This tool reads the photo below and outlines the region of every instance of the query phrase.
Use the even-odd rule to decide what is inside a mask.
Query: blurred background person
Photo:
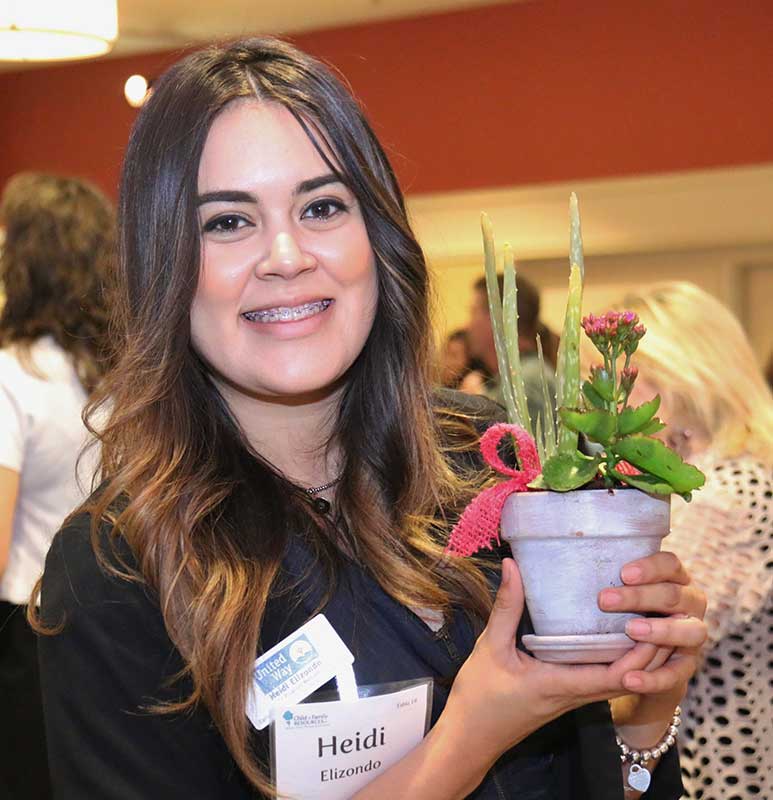
[[[441,354],[440,375],[441,385],[448,388],[459,389],[469,374],[475,372],[482,376],[488,373],[481,360],[471,357],[469,347],[469,337],[466,329],[458,329],[448,335],[443,346]],[[471,393],[479,394],[483,392],[475,391]]]
[[[42,570],[49,542],[67,514],[79,503],[90,485],[78,486],[75,463],[88,435],[81,419],[82,408],[105,367],[106,313],[104,306],[105,278],[114,248],[114,224],[111,206],[97,190],[78,180],[25,172],[10,179],[0,201],[0,220],[5,236],[0,257],[0,279],[6,299],[0,313],[0,721],[0,797],[33,800],[50,797],[37,662],[36,638],[26,623],[23,606]],[[82,474],[85,482],[90,479],[85,456]]]
[[[449,388],[457,389],[464,378],[470,370],[470,358],[467,332],[463,329],[458,329],[447,336],[442,348],[440,370],[440,381],[442,386]]]
[[[701,670],[694,676],[683,709],[683,725],[679,739],[686,797],[708,800],[773,796],[773,685],[770,678],[773,566],[773,398],[739,322],[718,300],[692,284],[670,281],[624,297],[618,308],[636,312],[647,329],[633,360],[640,370],[631,403],[638,404],[659,393],[662,399],[659,415],[667,425],[668,443],[707,474],[706,484],[688,504],[672,504],[672,529],[664,549],[675,551],[709,598],[707,617],[709,637]]]
[[[544,371],[550,395],[555,403],[555,385],[554,368],[558,337],[553,335],[540,320],[540,298],[538,289],[522,275],[517,275],[517,302],[519,337],[519,349],[529,415],[535,426],[538,415],[544,417],[542,377]],[[483,369],[473,370],[459,387],[462,391],[483,394],[503,405],[503,401],[493,333],[488,303],[485,276],[474,283],[469,315],[468,336],[470,355],[482,363]],[[542,341],[545,363],[543,371],[538,358],[536,337],[539,333]],[[504,293],[504,277],[500,274],[498,280],[500,296]],[[546,338],[549,345],[546,352],[545,344]]]

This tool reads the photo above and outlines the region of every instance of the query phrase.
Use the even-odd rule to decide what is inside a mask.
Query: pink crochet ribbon
[[[515,492],[527,491],[527,485],[540,473],[541,468],[534,440],[522,427],[504,423],[499,423],[490,427],[482,437],[480,443],[481,452],[489,465],[502,474],[512,476],[508,480],[484,490],[468,505],[452,532],[445,553],[458,556],[469,556],[483,548],[492,549],[492,542],[499,542],[499,527],[503,505],[508,496]],[[506,435],[511,435],[515,441],[521,470],[509,467],[501,460],[497,449],[500,442]]]

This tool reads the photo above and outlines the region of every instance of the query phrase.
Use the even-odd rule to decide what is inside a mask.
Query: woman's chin
[[[303,405],[318,402],[336,395],[341,389],[345,381],[345,376],[338,373],[330,375],[311,375],[306,373],[302,375],[287,375],[278,380],[276,376],[271,381],[251,382],[246,381],[237,386],[229,382],[231,390],[236,389],[242,394],[264,402],[287,405]]]

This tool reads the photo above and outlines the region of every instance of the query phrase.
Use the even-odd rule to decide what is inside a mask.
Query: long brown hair
[[[270,794],[270,783],[250,751],[245,702],[267,600],[277,589],[282,558],[290,536],[304,535],[333,588],[344,551],[358,561],[394,599],[408,606],[444,610],[456,605],[478,621],[487,613],[489,597],[485,581],[473,563],[444,559],[441,548],[446,523],[438,508],[457,512],[470,487],[453,475],[440,446],[441,441],[460,441],[458,420],[436,421],[430,377],[429,285],[424,257],[408,225],[402,195],[386,157],[354,99],[327,67],[280,40],[264,38],[201,50],[176,64],[159,82],[132,131],[122,176],[120,210],[120,249],[116,330],[118,359],[93,406],[109,400],[112,415],[101,433],[104,488],[86,507],[92,515],[93,542],[105,568],[112,569],[99,546],[98,526],[107,518],[131,547],[139,567],[128,575],[157,593],[168,633],[184,657],[194,688],[192,696],[169,711],[204,701],[238,765],[255,787]],[[189,313],[200,267],[200,233],[195,203],[199,160],[211,123],[229,102],[244,96],[279,104],[291,111],[323,155],[326,150],[338,156],[329,166],[357,196],[376,258],[379,290],[375,321],[363,350],[349,371],[332,437],[344,454],[343,475],[337,494],[338,518],[332,526],[315,514],[304,493],[252,450],[190,343]]]
[[[17,345],[23,357],[35,340],[49,335],[71,358],[85,391],[91,391],[106,368],[107,301],[105,295],[114,258],[115,238],[113,208],[100,191],[82,180],[35,173],[19,173],[7,183],[0,204],[0,221],[6,232],[0,255],[0,277],[6,297],[0,315],[0,346]]]

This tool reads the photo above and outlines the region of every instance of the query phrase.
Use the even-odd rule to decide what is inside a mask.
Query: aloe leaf
[[[600,455],[591,459],[577,451],[570,453],[559,453],[547,460],[543,466],[542,475],[543,482],[550,490],[564,492],[576,489],[591,481],[596,476],[601,459]]]
[[[579,405],[580,371],[579,345],[580,341],[582,295],[583,287],[580,268],[577,264],[573,264],[570,271],[569,289],[564,324],[559,347],[556,378],[557,388],[557,407],[575,408]],[[578,440],[577,433],[569,429],[559,421],[558,453],[569,453],[577,450]]]
[[[518,325],[517,298],[517,286],[513,251],[507,242],[504,246],[504,284],[503,317],[505,340],[509,370],[509,379],[518,417],[517,424],[521,425],[529,434],[533,436],[532,422],[529,415],[523,376],[520,359]]]
[[[578,200],[576,193],[572,192],[570,195],[570,263],[575,264],[579,267],[581,279],[584,280],[584,257],[582,236]]]
[[[585,381],[582,385],[582,393],[586,398],[594,407],[605,410],[607,407],[607,403],[589,381]]]
[[[481,213],[481,225],[483,238],[486,281],[488,301],[503,397],[509,420],[513,425],[519,423],[512,387],[510,383],[510,373],[505,342],[502,307],[497,278],[495,247],[492,224],[487,214]]]
[[[545,463],[548,457],[546,453],[546,450],[544,434],[542,422],[542,415],[538,413],[535,428],[535,434],[536,432],[535,440],[541,464]]]
[[[539,365],[544,413],[545,414],[544,425],[546,458],[542,459],[542,463],[555,454],[557,446],[556,437],[556,427],[554,405],[553,407],[554,399],[551,395],[550,390],[548,386],[541,337],[537,335],[536,342]]]
[[[619,416],[619,421],[618,426],[620,435],[625,436],[631,434],[640,432],[652,420],[660,405],[661,400],[658,394],[656,397],[636,408],[626,407]]]
[[[643,471],[667,481],[677,493],[684,494],[701,487],[705,481],[705,476],[699,469],[684,462],[679,455],[658,439],[638,434],[620,440],[610,447],[616,455]]]
[[[560,408],[559,413],[560,417],[567,429],[585,434],[589,439],[604,445],[608,445],[616,433],[616,419],[614,415],[607,411],[599,409],[584,412],[571,409]]]

